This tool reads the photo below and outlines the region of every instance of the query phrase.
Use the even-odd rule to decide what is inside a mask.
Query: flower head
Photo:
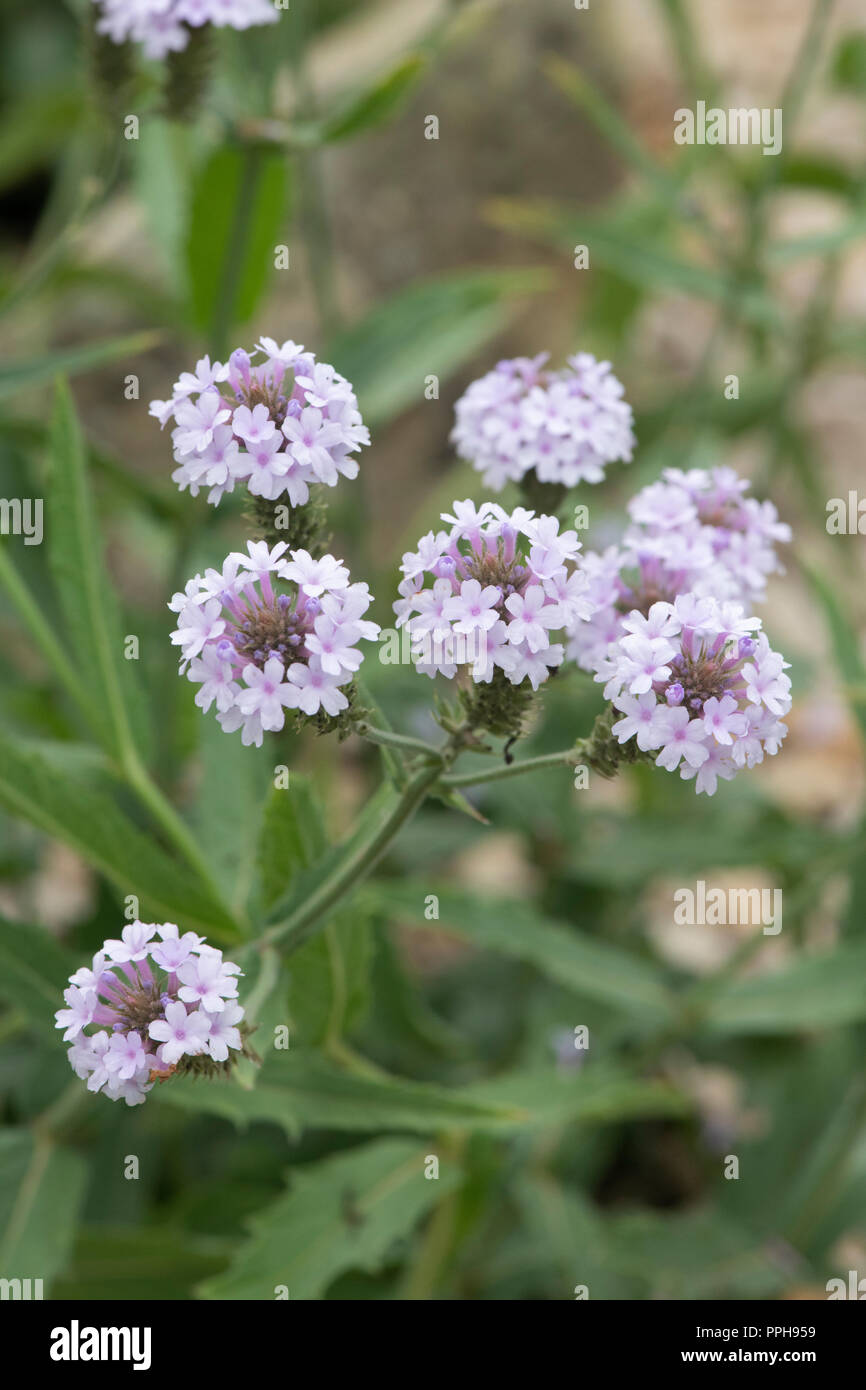
[[[661,480],[639,491],[628,505],[631,521],[619,546],[585,556],[584,565],[597,611],[589,622],[576,624],[569,641],[568,656],[585,669],[596,671],[606,655],[608,646],[628,631],[634,609],[645,616],[655,602],[673,602],[678,596],[688,594],[738,602],[748,610],[764,598],[768,575],[781,570],[774,546],[791,538],[790,528],[779,520],[774,504],[745,496],[749,484],[729,468],[708,470],[665,470]]]
[[[119,939],[106,941],[103,950],[93,957],[92,968],[76,970],[64,995],[67,1008],[56,1011],[56,1027],[64,1029],[63,1040],[69,1043],[70,1064],[92,1091],[100,1091],[113,1100],[124,1099],[128,1105],[142,1104],[155,1078],[189,1070],[214,1074],[228,1066],[231,1051],[239,1053],[244,1043],[238,1026],[245,1014],[236,1001],[239,967],[191,931],[180,936],[176,924],[146,924],[136,921],[125,926]]]
[[[494,370],[472,383],[456,405],[456,424],[451,437],[461,457],[470,460],[488,486],[500,491],[507,481],[516,481],[533,471],[540,482],[574,486],[580,482],[601,482],[606,464],[617,460],[630,461],[634,444],[631,407],[623,400],[623,388],[606,362],[598,362],[591,354],[581,353],[569,358],[564,370],[546,370],[547,353],[533,359],[519,358],[500,362]]]
[[[241,730],[243,743],[261,745],[264,733],[283,729],[287,708],[312,717],[321,711],[337,717],[350,704],[341,688],[350,683],[363,658],[357,643],[378,637],[379,627],[363,617],[372,600],[366,583],[351,584],[348,569],[330,554],[314,560],[305,550],[289,551],[283,542],[270,549],[265,542],[248,542],[247,554],[230,554],[221,571],[211,570],[194,578],[168,605],[179,616],[171,641],[181,649],[180,671],[199,686],[195,701],[206,713],[212,706],[225,732]]]
[[[151,401],[150,412],[163,426],[173,419],[172,439],[177,467],[172,475],[181,490],[188,488],[194,497],[202,487],[208,488],[208,500],[215,505],[241,481],[252,495],[271,501],[284,500],[293,508],[308,503],[310,485],[336,486],[340,476],[355,478],[360,468],[353,455],[370,440],[350,384],[328,364],[316,363],[314,356],[292,341],[280,344],[266,336],[250,354],[239,347],[225,365],[201,358],[194,373],[183,373],[174,386],[171,401]]]
[[[788,663],[771,649],[758,619],[747,617],[741,605],[686,594],[672,604],[658,600],[644,617],[635,610],[633,627],[649,629],[627,631],[611,644],[595,679],[605,681],[605,695],[622,716],[611,728],[620,744],[634,738],[640,750],[657,752],[656,764],[687,779],[695,778],[697,791],[714,794],[719,776],[727,780],[743,767],[751,767],[777,751],[787,731],[780,719],[791,707],[790,678],[784,673]]]
[[[575,562],[580,546],[574,531],[560,534],[557,520],[520,509],[510,514],[497,504],[485,501],[478,509],[469,501],[454,504],[454,516],[442,515],[452,528],[423,538],[417,552],[403,556],[401,598],[393,605],[400,625],[406,625],[412,640],[412,653],[418,669],[431,676],[440,673],[451,679],[463,667],[475,682],[489,683],[498,669],[515,686],[527,679],[534,690],[563,659],[564,649],[553,634],[593,612],[585,592],[586,582]],[[433,579],[430,587],[423,586],[426,577]]]
[[[146,58],[161,59],[171,52],[183,51],[189,42],[191,30],[206,24],[243,30],[252,26],[277,22],[278,13],[269,0],[95,0],[100,13],[96,29],[118,44],[131,40],[141,44]]]

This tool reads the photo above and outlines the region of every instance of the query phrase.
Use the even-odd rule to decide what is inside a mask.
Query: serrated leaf
[[[291,1300],[320,1298],[337,1275],[347,1269],[380,1270],[397,1242],[409,1236],[423,1215],[456,1185],[460,1175],[455,1165],[443,1165],[438,1180],[425,1179],[425,1151],[411,1141],[385,1140],[292,1171],[288,1192],[250,1221],[251,1237],[240,1249],[228,1271],[204,1283],[198,1291],[204,1298],[238,1300],[274,1299],[277,1288],[286,1288]]]

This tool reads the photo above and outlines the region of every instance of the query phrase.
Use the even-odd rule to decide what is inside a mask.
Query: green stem
[[[472,786],[484,783],[497,781],[525,773],[557,766],[575,766],[580,763],[583,744],[579,742],[572,747],[566,750],[500,765],[494,768],[445,776],[441,778],[442,785],[452,788]]]
[[[422,754],[437,761],[440,759],[440,750],[433,745],[418,739],[380,728],[362,722],[355,725],[355,731],[359,736],[372,743],[387,747],[393,747],[410,752]]]
[[[388,813],[365,840],[352,844],[348,852],[295,912],[284,921],[271,927],[259,941],[262,948],[282,941],[288,950],[297,949],[313,932],[321,919],[354,888],[363,881],[380,860],[405,823],[412,817],[447,764],[444,753],[439,761],[426,765],[412,776],[400,793],[395,795]]]

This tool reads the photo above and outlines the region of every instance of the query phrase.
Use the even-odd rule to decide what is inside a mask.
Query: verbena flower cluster
[[[271,548],[261,541],[248,543],[246,555],[237,551],[228,556],[221,571],[210,569],[188,581],[183,593],[176,593],[168,606],[179,615],[171,641],[182,650],[181,671],[200,687],[194,700],[205,713],[214,705],[218,721],[226,732],[241,730],[243,744],[262,744],[264,732],[283,729],[286,709],[295,709],[307,716],[339,714],[349,703],[341,688],[351,682],[363,659],[357,643],[378,638],[379,627],[363,617],[372,600],[366,583],[351,583],[348,569],[330,553],[316,559],[303,549],[289,551],[284,541]]]
[[[494,370],[472,383],[455,405],[456,423],[451,436],[459,454],[482,473],[484,483],[497,490],[533,471],[539,481],[572,487],[581,482],[598,483],[603,479],[605,466],[615,460],[630,461],[635,440],[632,428],[632,409],[623,398],[623,387],[607,362],[599,362],[589,353],[579,353],[567,359],[567,367],[557,372],[545,369],[549,354],[501,361]]]
[[[736,601],[750,609],[765,598],[768,575],[782,571],[774,545],[791,540],[790,528],[779,520],[775,505],[745,496],[750,484],[730,468],[720,467],[708,470],[666,470],[659,481],[640,490],[628,505],[631,520],[620,543],[600,553],[587,552],[584,562],[597,612],[588,623],[577,625],[570,635],[567,655],[588,670],[597,670],[610,644],[623,635],[625,618],[634,608],[646,614],[654,601],[672,601],[679,595],[689,593]]]
[[[241,1051],[243,1042],[239,1027],[245,1012],[237,1002],[239,967],[194,932],[180,934],[176,924],[148,924],[136,921],[124,926],[120,939],[106,941],[89,968],[83,967],[71,976],[64,997],[66,1007],[56,1012],[56,1027],[63,1029],[71,1066],[91,1091],[104,1093],[110,1100],[124,1099],[128,1105],[142,1104],[155,1079],[164,1079],[177,1071],[224,1071],[232,1053]]]
[[[611,732],[621,744],[633,738],[643,752],[657,751],[656,764],[687,779],[695,778],[697,792],[715,793],[718,777],[728,781],[739,770],[762,762],[765,753],[775,755],[787,731],[780,718],[791,708],[790,682],[782,656],[771,649],[758,618],[748,617],[740,604],[687,594],[671,602],[657,601],[645,615],[635,609],[623,620],[623,635],[612,645],[595,679],[606,681],[604,694],[624,717],[614,724]]]
[[[587,579],[576,563],[580,545],[574,530],[560,534],[558,519],[519,509],[510,514],[496,503],[485,502],[479,507],[469,500],[454,503],[454,514],[441,514],[451,529],[429,533],[420,540],[418,551],[403,555],[400,599],[394,604],[399,626],[407,625],[418,669],[433,677],[437,672],[451,679],[463,667],[475,682],[489,683],[498,668],[514,686],[527,679],[535,690],[564,659],[563,643],[553,640],[554,634],[588,616],[592,610],[587,598]]]
[[[146,58],[163,59],[169,52],[185,50],[192,30],[207,24],[241,30],[254,26],[276,22],[279,16],[271,0],[94,0],[101,12],[96,29],[118,44],[131,40],[141,44]]]
[[[151,402],[150,412],[163,426],[173,419],[172,441],[177,468],[171,475],[182,491],[188,487],[193,496],[207,486],[209,503],[216,504],[241,480],[252,495],[275,501],[282,498],[293,508],[308,503],[310,484],[336,485],[340,476],[355,478],[360,468],[353,454],[371,442],[350,383],[329,364],[316,362],[314,355],[290,340],[281,344],[264,336],[251,354],[236,348],[226,365],[201,358],[194,373],[184,372],[174,386],[171,400]]]

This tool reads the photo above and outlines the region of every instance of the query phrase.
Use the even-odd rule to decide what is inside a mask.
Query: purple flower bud
[[[667,687],[665,694],[666,701],[669,706],[677,706],[681,704],[684,698],[684,687],[678,682],[674,682]]]
[[[738,654],[742,659],[753,654],[756,648],[756,644],[755,640],[747,636],[740,638],[738,646]]]
[[[282,594],[277,598],[277,604],[281,612],[285,612],[291,606],[291,600],[288,595]]]

